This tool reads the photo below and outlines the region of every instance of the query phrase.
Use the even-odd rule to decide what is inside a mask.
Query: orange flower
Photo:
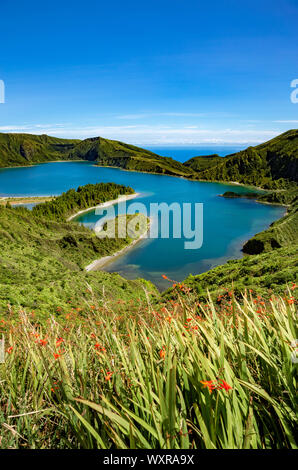
[[[227,391],[228,391],[233,388],[228,384],[224,380],[220,379],[221,384],[218,385],[219,390],[220,389],[223,389]]]
[[[65,353],[65,350],[58,350],[58,353],[53,353],[54,358],[57,359]]]
[[[9,354],[11,354],[13,350],[13,346],[11,346],[5,351]]]
[[[58,383],[60,381],[56,381],[54,382],[53,383],[53,388],[51,388],[51,392],[54,392],[59,388]]]
[[[214,389],[219,390],[223,389],[227,391],[228,391],[233,388],[226,382],[222,379],[220,379],[216,382],[210,380],[208,381],[199,381],[203,384],[204,388],[208,388],[208,389],[211,394]]]
[[[209,392],[212,393],[212,391],[216,388],[213,382],[214,381],[208,380],[210,381],[200,381],[200,383],[202,383],[204,388],[208,388]]]
[[[62,337],[61,337],[57,339],[56,342],[56,346],[59,347],[61,343],[65,342],[64,341]]]
[[[111,379],[113,372],[108,372],[106,376],[105,375],[105,380],[108,381]]]
[[[39,342],[39,343],[41,346],[45,346],[47,344],[47,340],[41,339]]]
[[[106,352],[106,349],[103,347],[98,343],[97,342],[94,346],[95,349],[103,352]]]
[[[167,276],[163,274],[162,276],[164,279],[168,279]]]
[[[165,358],[166,353],[164,349],[161,349],[159,353],[160,358],[163,359]]]

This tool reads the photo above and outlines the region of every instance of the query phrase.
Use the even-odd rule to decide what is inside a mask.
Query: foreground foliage
[[[6,362],[0,365],[1,394],[0,423],[1,447],[60,448],[146,448],[205,449],[296,448],[295,434],[297,365],[294,360],[293,340],[298,337],[295,318],[294,284],[284,299],[273,296],[268,302],[250,292],[238,302],[229,290],[219,304],[208,301],[205,305],[195,304],[179,295],[177,301],[157,307],[145,303],[106,302],[97,304],[92,292],[84,310],[71,309],[57,320],[50,315],[43,324],[39,324],[32,313],[11,314],[1,325],[6,338]],[[187,286],[178,285],[178,291],[187,292]]]

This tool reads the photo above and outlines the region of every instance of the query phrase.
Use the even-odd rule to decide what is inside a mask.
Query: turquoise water
[[[282,207],[259,204],[251,200],[241,199],[226,199],[218,196],[228,190],[247,192],[249,188],[227,184],[196,182],[174,177],[125,171],[117,169],[97,167],[88,162],[59,162],[36,165],[32,167],[4,169],[0,170],[0,196],[39,196],[59,195],[64,191],[89,183],[104,182],[113,182],[131,186],[141,196],[130,202],[142,202],[148,209],[150,203],[196,202],[203,203],[203,246],[196,250],[184,250],[185,239],[144,239],[124,255],[105,267],[104,269],[111,272],[117,272],[130,279],[142,277],[152,281],[162,290],[170,285],[161,277],[163,273],[177,281],[183,280],[189,273],[196,274],[203,272],[230,259],[240,258],[242,244],[254,234],[265,229],[275,220],[282,216],[286,210]],[[77,218],[78,222],[86,224],[91,228],[99,218],[93,210]]]

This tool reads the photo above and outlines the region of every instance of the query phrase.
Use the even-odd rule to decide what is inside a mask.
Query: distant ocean
[[[162,156],[171,157],[180,162],[184,162],[193,157],[198,156],[214,154],[218,154],[220,156],[225,156],[239,151],[247,148],[247,145],[243,145],[233,146],[210,146],[206,147],[200,146],[184,146],[186,147],[178,146],[144,146],[142,147]]]

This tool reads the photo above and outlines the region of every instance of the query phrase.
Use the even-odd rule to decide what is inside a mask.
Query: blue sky
[[[298,78],[298,0],[223,1],[155,0],[148,2],[133,1],[57,0],[40,2],[40,0],[0,2],[0,77],[5,83],[5,103],[0,105],[0,131],[42,133],[64,137],[84,138],[99,135],[141,145],[193,145],[247,143],[262,142],[288,129],[298,127],[298,105],[291,102],[291,81]]]

